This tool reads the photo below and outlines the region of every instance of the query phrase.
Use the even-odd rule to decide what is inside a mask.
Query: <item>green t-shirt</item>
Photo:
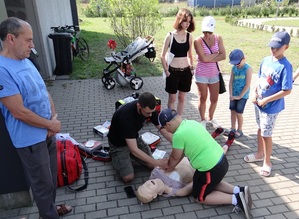
[[[192,167],[200,171],[207,171],[211,169],[218,163],[220,159],[223,154],[223,150],[221,146],[212,138],[210,134],[199,122],[192,120],[183,120],[179,127],[177,129],[172,138],[173,148],[178,149],[184,150],[185,155],[190,161]]]

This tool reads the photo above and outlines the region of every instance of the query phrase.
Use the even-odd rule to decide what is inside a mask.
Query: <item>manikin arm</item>
[[[192,182],[188,184],[184,187],[178,190],[175,194],[175,196],[177,196],[181,197],[189,195],[192,191],[193,183],[194,182]]]

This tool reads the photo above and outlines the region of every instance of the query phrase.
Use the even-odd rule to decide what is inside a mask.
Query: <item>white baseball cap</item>
[[[208,17],[204,17],[204,19],[202,21],[202,32],[214,32],[215,26],[216,23],[214,18],[211,16],[206,16]]]

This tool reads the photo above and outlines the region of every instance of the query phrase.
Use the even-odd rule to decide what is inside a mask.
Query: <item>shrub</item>
[[[174,8],[169,8],[165,11],[164,9],[164,11],[160,11],[160,14],[164,17],[175,17],[179,9],[178,7]]]
[[[221,16],[231,15],[229,14],[231,14],[231,10],[229,6],[226,7],[222,8],[219,9],[219,11]]]
[[[101,0],[101,7],[107,11],[108,18],[115,35],[118,39],[118,43],[125,47],[135,40],[138,36],[145,37],[149,35],[154,36],[162,26],[162,22],[163,22],[161,14],[159,12],[159,7],[158,0]]]
[[[206,7],[200,7],[202,8],[198,8],[197,11],[199,15],[203,17],[211,15],[210,14],[209,8],[208,10]]]
[[[87,17],[97,17],[101,16],[100,14],[101,10],[100,1],[98,0],[90,0],[89,4],[87,6],[84,10],[84,15]]]
[[[261,12],[261,14],[265,17],[269,17],[270,13],[270,8],[266,7],[262,7]]]

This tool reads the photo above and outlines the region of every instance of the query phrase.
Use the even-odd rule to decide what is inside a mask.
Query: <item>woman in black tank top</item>
[[[186,93],[190,91],[191,87],[192,80],[193,74],[193,59],[192,52],[193,38],[191,34],[195,29],[195,26],[193,16],[190,10],[183,8],[177,13],[175,21],[173,26],[175,30],[168,33],[164,41],[164,45],[162,50],[161,57],[162,67],[163,67],[166,79],[166,84],[165,91],[169,93],[168,102],[168,108],[175,109],[175,103],[177,96],[177,92],[178,90],[178,98],[177,111],[179,115],[183,114]],[[167,59],[169,51],[173,54],[173,58],[171,61]]]

